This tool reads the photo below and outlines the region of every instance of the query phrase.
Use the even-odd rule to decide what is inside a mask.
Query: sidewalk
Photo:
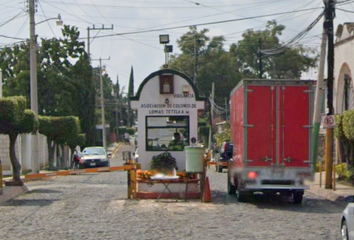
[[[354,195],[354,186],[345,185],[341,184],[336,181],[335,186],[335,190],[329,189],[325,189],[325,173],[323,172],[322,171],[321,188],[319,183],[320,175],[319,173],[315,173],[314,177],[314,181],[308,181],[304,183],[308,186],[309,186],[309,191],[314,194],[322,197],[328,200],[339,203],[343,204],[344,203],[344,199],[345,197],[350,195]]]

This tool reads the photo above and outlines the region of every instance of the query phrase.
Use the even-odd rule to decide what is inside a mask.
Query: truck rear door
[[[262,86],[248,85],[245,94],[247,94],[246,110],[247,120],[245,127],[246,133],[245,137],[246,143],[246,148],[245,152],[247,155],[246,164],[249,166],[269,166],[276,161],[275,156],[275,130],[274,132],[275,124],[275,92],[273,86]]]
[[[310,147],[310,138],[311,130],[310,125],[311,121],[310,112],[310,101],[309,86],[288,86],[280,86],[280,94],[279,98],[280,102],[280,134],[279,139],[281,139],[279,151],[280,163],[282,163],[286,166],[297,167],[308,167],[310,163],[309,155]]]
[[[273,165],[282,165],[294,167],[309,167],[310,136],[311,132],[310,124],[311,120],[310,117],[310,95],[309,93],[310,87],[305,85],[288,85],[286,84],[271,85],[267,86],[253,85],[248,85],[245,93],[247,94],[246,101],[246,124],[244,124],[246,157],[245,161],[248,166],[254,166],[263,167]]]

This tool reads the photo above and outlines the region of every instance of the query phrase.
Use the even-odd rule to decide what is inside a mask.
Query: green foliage
[[[65,25],[62,30],[62,38],[42,39],[37,53],[38,79],[38,90],[39,100],[38,112],[43,115],[52,116],[78,116],[82,119],[81,128],[86,134],[89,142],[93,142],[95,130],[95,102],[96,86],[92,76],[92,68],[85,50],[85,42],[79,40],[80,33],[77,27]],[[4,96],[23,95],[27,100],[27,108],[29,108],[30,79],[29,64],[29,45],[27,41],[14,46],[0,50],[0,67],[3,72],[5,81],[4,86]]]
[[[354,168],[352,167],[348,169],[346,163],[344,163],[336,165],[335,170],[337,174],[339,179],[344,180],[348,180],[352,178],[353,178],[354,174]]]
[[[0,98],[0,133],[5,134],[15,134],[28,133],[35,132],[38,125],[33,111],[26,109],[26,99],[23,97],[16,96],[14,97],[8,97]]]
[[[121,134],[125,134],[123,133],[127,132],[127,128],[124,126],[118,128],[118,133]]]
[[[150,164],[150,170],[154,171],[154,170],[159,172],[162,173],[166,174],[174,169],[177,169],[177,166],[175,158],[168,152],[164,152],[156,156],[153,156],[153,157]]]
[[[135,131],[133,128],[127,128],[127,133],[128,131],[129,135],[134,135]]]
[[[218,147],[219,146],[221,146],[223,142],[227,142],[230,141],[231,137],[230,139],[230,128],[226,128],[222,133],[214,134],[215,139],[216,139]]]
[[[279,38],[286,26],[278,25],[274,19],[273,21],[268,21],[266,28],[267,29],[255,31],[250,29],[243,33],[243,39],[236,44],[234,44],[230,47],[231,51],[236,57],[236,61],[240,71],[245,74],[253,75],[258,77],[260,73],[259,64],[258,65],[259,54],[258,49],[273,49],[278,48],[283,44],[279,39]],[[301,45],[293,48],[286,48],[282,53],[273,55],[262,55],[262,63],[264,75],[269,78],[280,79],[300,79],[302,71],[306,71],[311,67],[316,67],[317,57],[314,49],[302,47]]]
[[[341,139],[345,138],[345,135],[343,131],[343,114],[339,115],[336,115],[335,118],[336,124],[336,128],[334,130],[334,136],[339,139]]]
[[[343,131],[346,138],[352,141],[354,140],[354,110],[348,110],[343,113]]]
[[[197,129],[199,130],[199,134],[202,136],[208,137],[209,136],[209,132],[210,128],[206,126],[201,126]]]
[[[72,141],[77,139],[80,133],[80,127],[79,118],[71,116],[61,117],[39,116],[39,124],[40,122],[39,132],[55,142],[64,144],[70,142],[68,143],[72,143]]]
[[[199,127],[203,126],[207,126],[207,119],[205,118],[200,117],[198,121],[198,125]]]

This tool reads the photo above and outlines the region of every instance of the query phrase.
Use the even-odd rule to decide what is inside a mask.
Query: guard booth
[[[163,69],[155,72],[149,75],[141,84],[136,95],[130,97],[132,109],[137,110],[138,120],[138,142],[139,161],[142,170],[149,170],[151,159],[155,156],[167,151],[176,159],[178,171],[182,171],[186,169],[186,157],[184,147],[189,146],[194,142],[198,143],[198,110],[204,110],[206,98],[199,96],[195,86],[187,76],[177,71],[169,69]],[[172,143],[177,140],[178,136],[183,146],[176,147]]]

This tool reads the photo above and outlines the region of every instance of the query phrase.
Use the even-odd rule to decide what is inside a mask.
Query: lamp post
[[[37,60],[36,52],[37,44],[35,30],[35,0],[29,0],[29,8],[30,30],[30,92],[31,110],[34,112],[36,120],[38,120],[38,99],[37,78],[37,69],[36,64]],[[33,135],[32,142],[32,156],[31,160],[32,164],[32,172],[37,173],[39,172],[38,159],[38,134]],[[59,14],[57,18],[50,18],[40,22],[36,24],[39,24],[48,21],[52,19],[58,19],[57,26],[63,23]]]
[[[164,44],[165,60],[164,68],[168,68],[169,62],[169,52],[172,52],[173,50],[173,46],[171,45],[166,45],[170,42],[169,38],[169,35],[167,34],[163,34],[165,35],[159,35],[159,38],[160,44]]]

